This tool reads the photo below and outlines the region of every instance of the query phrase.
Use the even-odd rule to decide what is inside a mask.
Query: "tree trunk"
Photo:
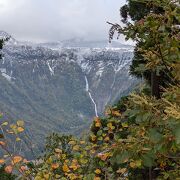
[[[151,74],[151,92],[152,96],[156,97],[158,100],[160,97],[160,86],[159,88],[160,80],[160,76],[157,75],[155,71],[152,71]]]

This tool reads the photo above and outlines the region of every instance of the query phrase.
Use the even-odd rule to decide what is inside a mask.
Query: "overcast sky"
[[[54,41],[59,41],[67,39],[76,38],[83,38],[87,40],[99,40],[108,38],[108,33],[109,25],[105,24],[107,20],[113,22],[120,22],[120,18],[119,11],[120,7],[125,4],[125,0],[0,0],[0,30],[3,30],[9,33],[14,37],[19,40],[24,40],[37,42]]]

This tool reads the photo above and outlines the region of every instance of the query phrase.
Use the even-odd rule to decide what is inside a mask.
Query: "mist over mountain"
[[[133,55],[133,47],[128,45],[124,45],[116,42],[109,45],[106,41],[88,42],[81,40],[73,40],[58,42],[43,43],[35,44],[28,42],[20,42],[11,37],[4,47],[3,52],[3,58],[0,62],[0,110],[6,114],[8,118],[19,119],[23,119],[25,122],[28,136],[35,144],[42,143],[42,138],[53,132],[70,133],[79,135],[88,128],[94,116],[102,115],[106,107],[119,100],[121,96],[128,94],[137,83],[137,80],[129,75],[129,67],[131,63]],[[0,32],[0,38],[10,37],[6,32]]]

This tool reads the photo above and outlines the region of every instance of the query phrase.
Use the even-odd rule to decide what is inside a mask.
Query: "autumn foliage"
[[[111,36],[117,31],[125,35],[127,39],[132,39],[137,42],[141,41],[147,45],[138,49],[146,62],[137,70],[142,71],[148,70],[160,76],[159,72],[168,72],[169,80],[165,87],[159,85],[160,93],[160,97],[156,97],[152,92],[151,95],[143,88],[123,98],[114,106],[106,110],[104,118],[95,117],[91,126],[89,134],[83,138],[76,138],[72,136],[65,136],[54,134],[48,137],[44,155],[40,159],[29,162],[19,155],[12,155],[7,148],[7,143],[3,134],[0,143],[0,147],[7,153],[7,157],[0,158],[0,164],[6,163],[5,171],[10,174],[14,169],[18,170],[21,176],[26,179],[44,180],[55,179],[65,180],[68,179],[101,180],[106,179],[110,180],[123,179],[135,179],[139,180],[148,179],[178,179],[180,175],[180,82],[180,6],[178,2],[167,0],[160,1],[156,0],[151,1],[141,0],[145,4],[151,2],[151,5],[158,6],[163,10],[164,14],[158,14],[151,12],[146,16],[135,23],[127,23],[124,28],[116,24],[111,29]],[[7,121],[1,124],[1,128],[8,127],[7,132],[15,136],[17,141],[20,141],[18,134],[24,132],[23,121],[19,121],[15,125],[8,125]],[[152,91],[151,85],[145,82],[144,87],[148,88]],[[149,45],[153,42],[153,46]]]

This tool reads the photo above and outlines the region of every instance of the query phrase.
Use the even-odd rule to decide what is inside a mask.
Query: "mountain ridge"
[[[27,45],[39,47],[43,47],[52,49],[56,50],[62,48],[96,48],[105,49],[118,48],[116,49],[123,48],[130,48],[130,49],[134,47],[134,45],[127,44],[123,44],[118,41],[113,40],[110,44],[108,40],[90,41],[88,41],[83,39],[77,38],[69,39],[60,41],[44,42],[40,42],[22,41],[16,40],[15,38],[8,33],[4,31],[1,30],[0,33],[0,39],[4,39],[9,38],[9,40],[8,44],[15,45]]]
[[[131,89],[139,82],[129,75],[129,67],[131,63],[133,55],[133,47],[128,47],[112,48],[62,47],[57,49],[48,47],[31,44],[13,43],[12,41],[6,43],[3,49],[3,58],[0,62],[0,91],[0,111],[8,111],[14,119],[24,119],[28,133],[31,139],[38,144],[42,144],[42,138],[48,134],[53,132],[70,133],[78,135],[89,126],[94,116],[103,115],[104,109],[108,106],[115,102],[122,96],[128,94]]]

